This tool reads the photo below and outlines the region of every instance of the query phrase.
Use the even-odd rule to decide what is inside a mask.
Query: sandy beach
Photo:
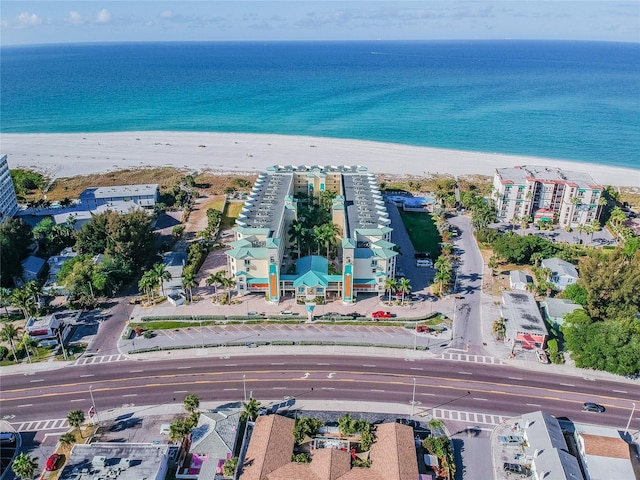
[[[640,186],[640,170],[620,168],[588,163],[520,156],[429,148],[367,141],[299,136],[229,133],[173,132],[136,132],[57,134],[4,134],[0,136],[1,154],[8,154],[9,168],[26,168],[38,170],[52,178],[69,177],[93,173],[102,173],[120,169],[153,166],[170,166],[196,171],[204,169],[223,172],[259,172],[272,165],[364,165],[372,172],[405,175],[449,174],[454,175],[476,174],[493,175],[496,168],[520,165],[547,165],[590,173],[596,182],[606,185]]]

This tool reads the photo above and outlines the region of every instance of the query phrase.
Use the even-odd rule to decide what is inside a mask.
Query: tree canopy
[[[9,287],[13,286],[13,277],[22,275],[22,268],[21,261],[28,256],[29,247],[32,242],[32,236],[30,226],[20,218],[7,218],[0,226],[0,286]]]

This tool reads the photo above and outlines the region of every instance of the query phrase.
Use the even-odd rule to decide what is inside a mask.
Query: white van
[[[419,267],[433,267],[433,263],[431,259],[417,259],[416,262],[416,266]]]

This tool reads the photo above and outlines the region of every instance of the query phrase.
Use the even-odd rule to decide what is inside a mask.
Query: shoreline
[[[496,168],[512,167],[518,165],[544,165],[589,173],[598,184],[637,187],[640,183],[640,170],[582,162],[503,154],[475,152],[360,140],[268,134],[157,131],[139,131],[135,132],[16,134],[0,134],[1,155],[6,154],[10,169],[25,168],[40,171],[52,179],[107,172],[124,169],[167,166],[195,171],[204,169],[226,173],[258,173],[272,165],[363,165],[373,174],[424,176],[433,174],[458,176],[470,174],[493,175]]]

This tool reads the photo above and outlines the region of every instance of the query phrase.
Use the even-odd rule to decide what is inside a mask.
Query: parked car
[[[48,458],[46,462],[45,469],[47,471],[53,471],[56,469],[58,461],[59,461],[60,455],[56,453],[54,453]]]
[[[519,464],[511,463],[507,463],[505,462],[503,466],[504,471],[510,473],[522,474],[526,474],[526,470],[524,466]]]
[[[542,350],[537,350],[536,353],[537,358],[538,362],[545,364],[549,364],[549,360],[547,354]]]
[[[402,418],[397,418],[395,423],[399,423],[399,424],[411,426],[412,428],[416,428],[420,427],[420,425],[418,421]]]
[[[384,311],[383,311],[379,310],[381,311],[376,311],[371,314],[371,317],[375,319],[378,318],[391,318],[394,316],[390,313],[392,312]]]
[[[499,436],[499,439],[498,437],[500,443],[506,445],[516,445],[521,444],[524,442],[524,438],[521,436]]]
[[[594,412],[601,413],[605,411],[605,407],[596,403],[590,402],[585,402],[583,405],[583,410],[589,412]]]

